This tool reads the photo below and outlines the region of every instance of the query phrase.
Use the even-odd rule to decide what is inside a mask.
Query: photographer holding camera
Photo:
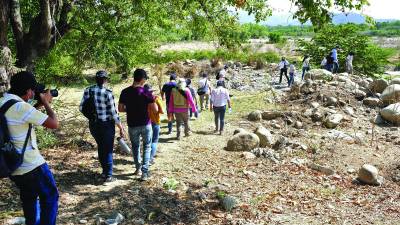
[[[22,71],[12,76],[10,81],[11,89],[0,98],[0,110],[5,117],[11,142],[16,150],[22,152],[22,164],[12,172],[10,178],[16,185],[20,191],[20,196],[24,213],[26,220],[26,224],[42,224],[51,225],[56,224],[57,213],[58,209],[58,191],[52,173],[43,157],[40,153],[37,144],[35,131],[31,126],[43,126],[50,129],[57,129],[59,125],[56,115],[50,105],[53,97],[49,90],[43,93],[44,90],[37,90],[38,84],[34,76],[31,72]],[[30,104],[35,97],[39,100],[36,108]],[[46,114],[38,110],[40,107],[44,107]]]

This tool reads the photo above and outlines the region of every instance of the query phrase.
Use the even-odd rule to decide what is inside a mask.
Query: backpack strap
[[[22,156],[24,155],[28,142],[29,138],[31,137],[32,125],[33,124],[29,124],[29,128],[27,134],[23,147],[22,152]]]
[[[9,100],[3,104],[1,108],[0,109],[0,114],[4,114],[3,115],[9,110],[9,108],[18,102],[19,102],[19,101],[15,99],[11,99]]]

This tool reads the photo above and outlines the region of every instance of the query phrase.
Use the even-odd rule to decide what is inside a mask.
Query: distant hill
[[[271,26],[285,26],[289,25],[298,26],[302,25],[297,19],[293,19],[291,14],[282,14],[280,15],[273,15],[270,17],[265,21],[264,21],[260,23],[266,25]],[[365,17],[363,15],[356,13],[342,13],[338,14],[335,14],[332,19],[333,23],[336,24],[352,23],[359,24],[365,23],[366,21]],[[255,22],[254,17],[250,16],[245,12],[239,12],[239,21],[242,23],[250,23]],[[381,19],[374,19],[378,22],[384,22],[393,21],[395,20]],[[312,25],[310,24],[312,23],[308,22],[307,23],[303,25]]]

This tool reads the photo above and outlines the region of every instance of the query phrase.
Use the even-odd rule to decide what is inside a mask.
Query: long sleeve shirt
[[[333,49],[332,50],[332,54],[333,60],[334,62],[338,62],[338,56],[337,49],[335,48]]]
[[[183,108],[177,107],[174,106],[174,96],[171,92],[170,99],[168,107],[168,111],[171,113],[177,113],[188,112],[188,108],[186,107]],[[185,92],[186,96],[186,100],[188,104],[188,105],[192,110],[192,112],[197,112],[197,109],[192,96],[189,89],[186,89]]]

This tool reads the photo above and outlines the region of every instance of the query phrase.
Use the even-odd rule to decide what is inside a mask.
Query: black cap
[[[171,73],[170,76],[170,80],[176,80],[177,76],[175,73]]]
[[[29,89],[35,90],[37,86],[37,82],[33,73],[26,71],[21,71],[11,77],[10,81],[10,85],[12,90],[25,90],[25,91]]]
[[[108,73],[104,70],[98,70],[100,71],[96,72],[96,77],[101,78],[109,78]]]

